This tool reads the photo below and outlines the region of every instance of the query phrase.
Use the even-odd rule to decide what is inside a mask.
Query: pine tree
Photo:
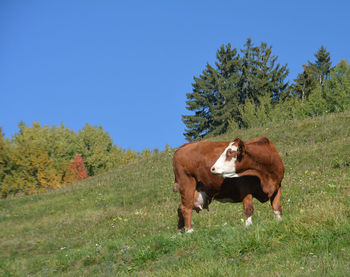
[[[238,53],[237,49],[233,48],[228,44],[227,46],[223,45],[217,50],[215,68],[208,64],[205,69],[199,77],[194,77],[193,92],[187,94],[188,101],[186,102],[188,110],[194,112],[194,115],[182,115],[183,121],[187,127],[184,134],[189,141],[191,141],[202,138],[208,134],[217,135],[226,132],[229,127],[236,126],[242,127],[248,124],[243,123],[242,114],[242,107],[247,99],[251,99],[256,106],[260,104],[259,99],[266,99],[261,97],[266,96],[270,97],[271,103],[277,103],[280,99],[284,98],[289,94],[288,89],[288,84],[285,80],[288,74],[287,65],[281,66],[277,61],[278,57],[272,55],[272,46],[268,47],[266,43],[263,43],[259,46],[254,46],[250,38],[248,39],[244,49],[241,50],[242,58]]]
[[[285,81],[285,80],[289,73],[287,68],[287,64],[282,66],[277,62],[278,57],[273,55],[272,54],[272,46],[268,47],[266,43],[262,42],[259,46],[254,46],[251,39],[248,38],[244,49],[241,49],[242,54],[242,70],[241,79],[238,86],[241,90],[240,94],[242,98],[241,103],[244,104],[246,98],[252,99],[254,103],[259,104],[258,98],[261,96],[268,95],[271,97],[271,101],[275,103],[286,96],[289,83]]]
[[[292,87],[292,91],[294,92],[294,96],[296,96],[300,98],[303,103],[305,99],[307,99],[311,92],[311,91],[315,89],[317,85],[317,82],[313,76],[313,74],[311,71],[310,67],[306,65],[303,65],[304,70],[301,74],[300,72],[295,80],[294,78],[294,83]]]
[[[313,74],[313,78],[318,82],[322,89],[324,86],[324,82],[329,76],[331,68],[332,63],[331,61],[330,54],[323,45],[320,48],[315,55],[314,55],[316,59],[314,63],[310,62],[309,60],[308,65],[308,66]]]
[[[331,61],[330,54],[323,45],[314,55],[316,60],[313,62],[308,61],[308,64],[303,66],[304,71],[298,75],[298,76],[294,81],[292,88],[293,94],[298,97],[304,102],[310,95],[312,91],[316,91],[319,85],[323,90],[325,80],[329,79],[331,68]]]
[[[187,128],[184,134],[189,141],[195,140],[201,138],[210,133],[217,134],[224,132],[228,126],[228,119],[232,117],[237,117],[239,113],[238,111],[239,101],[238,91],[235,85],[239,77],[240,65],[239,57],[235,48],[232,49],[230,43],[226,46],[222,45],[217,51],[216,55],[217,59],[216,65],[216,69],[207,63],[206,68],[199,77],[194,77],[193,92],[187,94],[188,101],[186,102],[188,110],[195,112],[195,115],[183,115],[182,118]]]
[[[236,121],[240,119],[239,107],[241,103],[241,99],[238,88],[236,85],[240,78],[240,73],[241,69],[240,58],[235,48],[232,48],[230,43],[226,47],[222,44],[216,55],[217,60],[215,63],[217,70],[217,82],[218,92],[216,96],[216,104],[212,111],[212,115],[213,119],[211,125],[211,134],[216,135],[226,132],[229,125],[229,120],[232,119]]]
[[[205,135],[210,132],[210,125],[213,120],[212,115],[213,106],[216,105],[216,96],[218,89],[214,81],[212,81],[216,79],[212,76],[217,72],[207,63],[207,67],[198,78],[194,77],[193,89],[193,93],[187,93],[188,100],[186,102],[187,106],[186,109],[194,112],[194,115],[183,115],[182,119],[187,128],[185,130],[184,134],[188,141],[192,141],[201,138]]]

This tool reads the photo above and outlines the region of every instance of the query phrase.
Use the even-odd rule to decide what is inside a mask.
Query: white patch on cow
[[[282,218],[279,211],[274,211],[274,214],[276,218],[278,221],[282,220]]]
[[[186,233],[190,233],[194,232],[193,228],[192,228],[188,230],[187,229]]]
[[[251,225],[252,223],[252,217],[251,216],[247,218],[245,222],[245,226],[247,227]]]
[[[238,177],[237,173],[236,172],[236,168],[235,164],[236,162],[236,158],[234,158],[229,161],[226,160],[226,154],[229,149],[233,151],[237,151],[237,147],[234,144],[234,142],[231,142],[218,159],[214,164],[212,167],[212,173],[215,174],[219,175],[223,177],[228,178]]]

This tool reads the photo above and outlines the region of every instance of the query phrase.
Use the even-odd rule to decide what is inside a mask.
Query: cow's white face
[[[236,170],[237,152],[238,148],[234,144],[232,141],[220,156],[219,158],[211,168],[210,170],[212,174],[218,175],[223,177],[228,178],[238,177]]]

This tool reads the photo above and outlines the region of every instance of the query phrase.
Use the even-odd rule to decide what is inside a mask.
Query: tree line
[[[263,42],[256,46],[249,37],[240,51],[232,47],[230,43],[221,46],[217,51],[214,66],[207,63],[205,69],[198,77],[194,76],[194,82],[192,86],[192,92],[187,93],[186,109],[193,113],[189,115],[183,115],[182,119],[186,126],[184,135],[189,142],[201,139],[209,135],[213,136],[225,133],[230,130],[260,126],[270,122],[282,122],[293,119],[301,119],[333,112],[340,112],[350,108],[350,67],[346,60],[342,60],[332,68],[330,53],[322,45],[315,54],[315,60],[303,65],[303,70],[291,84],[287,79],[289,72],[287,64],[281,65],[278,61],[278,56],[272,55],[272,47]]]
[[[86,124],[83,129],[79,130],[77,133],[61,124],[60,126],[41,126],[39,122],[34,122],[32,126],[28,126],[23,122],[18,124],[19,132],[14,134],[11,139],[5,137],[0,126],[0,197],[6,197],[9,195],[14,195],[31,194],[43,192],[62,187],[69,183],[72,183],[99,174],[126,164],[132,163],[144,157],[148,157],[159,151],[156,149],[153,151],[146,149],[140,153],[129,149],[126,150],[114,144],[108,132],[104,131],[102,126],[97,127]]]

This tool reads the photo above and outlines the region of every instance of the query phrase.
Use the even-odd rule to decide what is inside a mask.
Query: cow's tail
[[[176,181],[173,185],[173,192],[179,192],[179,185]]]

